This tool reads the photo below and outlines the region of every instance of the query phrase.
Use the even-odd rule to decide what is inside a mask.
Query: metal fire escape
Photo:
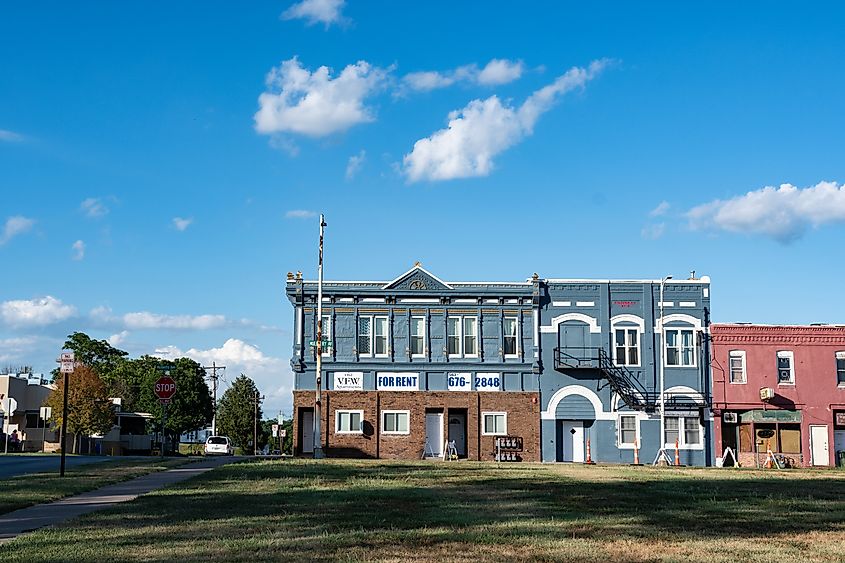
[[[554,367],[559,372],[572,374],[572,370],[585,372],[585,375],[597,375],[605,381],[598,390],[607,384],[630,409],[654,412],[660,401],[660,390],[648,390],[643,384],[627,367],[615,364],[607,351],[600,347],[559,347],[554,349]],[[690,410],[710,405],[710,398],[702,395],[700,401],[686,393],[665,393],[666,410]]]

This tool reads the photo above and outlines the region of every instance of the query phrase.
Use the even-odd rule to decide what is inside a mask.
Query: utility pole
[[[313,455],[314,459],[320,459],[324,457],[322,448],[321,429],[321,386],[322,364],[322,291],[323,269],[323,251],[324,227],[327,225],[324,219],[324,215],[320,213],[319,240],[318,277],[317,317],[316,362],[316,385],[314,418]]]
[[[211,375],[207,376],[211,379],[213,386],[213,408],[212,431],[212,435],[216,435],[216,421],[217,401],[218,377],[217,370],[225,370],[227,366],[216,366],[216,362],[212,362],[212,366],[202,366],[205,371],[211,370]]]
[[[254,455],[258,455],[257,434],[258,436],[258,408],[260,403],[265,397],[260,395],[257,389],[256,390],[254,396],[251,400],[254,405],[254,439],[253,443],[254,449]]]

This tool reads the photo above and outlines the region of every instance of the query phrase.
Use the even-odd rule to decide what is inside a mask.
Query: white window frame
[[[674,419],[678,419],[678,446],[680,450],[703,450],[704,446],[704,428],[701,423],[699,415],[690,413],[691,414],[682,414],[667,416],[665,420]],[[699,441],[695,444],[688,444],[686,441],[685,428],[686,420],[694,420],[698,423],[698,431]],[[674,442],[666,442],[665,432],[663,438],[665,443],[664,446],[667,450],[672,450],[676,447]]]
[[[728,357],[728,382],[735,385],[742,384],[747,384],[747,374],[746,351],[742,350],[730,350]],[[733,376],[733,368],[732,361],[738,358],[741,362],[741,381],[734,381]]]
[[[332,342],[332,347],[321,348],[323,358],[331,358],[333,345],[333,329],[332,322],[333,314],[323,314],[322,338]],[[316,353],[316,347],[315,349],[315,355]]]
[[[663,346],[664,356],[666,363],[666,367],[671,368],[693,368],[697,367],[697,356],[698,350],[696,332],[694,328],[673,327],[674,328],[665,327],[663,330]],[[691,356],[692,360],[691,364],[682,364],[684,347],[682,341],[681,334],[684,332],[692,332],[692,352]],[[678,346],[671,347],[678,350],[678,359],[680,363],[676,364],[670,364],[668,360],[669,356],[668,334],[672,332],[677,333],[677,338]]]
[[[840,379],[840,371],[838,363],[841,360],[845,360],[845,351],[836,351],[835,354],[835,368],[837,380],[837,385],[840,387],[845,387],[845,378]]]
[[[507,435],[507,412],[499,411],[482,411],[481,416],[482,436],[503,436]],[[486,416],[502,416],[504,423],[504,428],[502,432],[488,432],[486,426]]]
[[[359,357],[364,357],[368,358],[373,357],[374,349],[374,344],[373,340],[374,328],[373,316],[369,315],[359,315],[358,317],[356,329],[356,347]],[[369,344],[369,353],[362,353],[360,349],[360,338],[362,338],[360,320],[362,319],[369,319],[369,334],[367,335]]]
[[[381,315],[373,316],[372,325],[372,343],[371,348],[374,358],[388,358],[390,354],[390,320],[389,316]],[[376,328],[378,320],[384,320],[385,332],[383,336],[385,345],[383,353],[376,353],[377,334]]]
[[[383,410],[381,413],[382,416],[381,421],[381,433],[387,435],[410,435],[410,410]],[[390,431],[386,430],[386,419],[388,414],[399,415],[405,415],[407,418],[407,430],[403,431],[396,430]]]
[[[519,358],[520,352],[520,347],[519,343],[520,339],[520,327],[519,316],[504,316],[502,328],[503,334],[503,340],[502,345],[503,357],[507,359]],[[505,352],[506,349],[505,342],[507,338],[511,338],[506,332],[506,321],[513,321],[515,330],[515,333],[512,338],[514,339],[514,353],[510,354]]]
[[[641,442],[640,424],[641,417],[634,413],[624,412],[626,413],[620,413],[617,418],[617,447],[620,449],[635,449]],[[635,421],[634,425],[635,437],[635,443],[627,443],[622,441],[622,418],[633,418]]]
[[[461,348],[463,353],[463,357],[468,358],[479,358],[479,352],[480,343],[479,334],[479,321],[477,316],[463,316],[461,324],[462,341]],[[474,328],[474,334],[470,337],[474,339],[474,345],[475,353],[471,354],[466,353],[466,345],[465,341],[468,337],[465,330],[465,325],[467,321],[471,321]]]
[[[778,385],[784,385],[795,386],[795,365],[794,352],[791,350],[779,350],[776,354],[776,368],[777,366],[776,379]],[[789,359],[789,363],[790,379],[787,381],[781,381],[780,376],[780,359]]]
[[[633,367],[640,367],[642,363],[640,329],[636,326],[614,326],[612,336],[612,345],[615,364],[620,366]],[[628,363],[628,351],[634,347],[628,345],[628,340],[627,338],[628,332],[633,332],[636,336],[636,341],[637,363]],[[623,346],[625,357],[621,363],[617,355],[616,331],[624,331]]]
[[[409,333],[409,350],[410,348],[412,358],[425,358],[427,349],[426,334],[426,316],[410,316]],[[413,345],[412,345],[414,338],[422,338],[422,352],[417,354],[413,353]],[[411,328],[417,320],[421,321],[422,329],[422,335],[413,336]]]
[[[447,357],[452,358],[478,358],[480,349],[479,328],[479,321],[478,316],[474,315],[461,316],[457,315],[447,315],[446,338]],[[475,340],[475,354],[465,354],[465,337],[464,324],[467,319],[471,319],[474,323],[475,333],[473,337]],[[458,332],[456,336],[458,337],[458,353],[448,353],[449,339],[449,320],[458,320],[457,326]]]
[[[363,434],[364,412],[363,410],[347,409],[335,410],[335,434]],[[341,430],[340,427],[341,414],[360,414],[360,426],[358,430]],[[351,418],[350,420],[350,427],[351,425]]]

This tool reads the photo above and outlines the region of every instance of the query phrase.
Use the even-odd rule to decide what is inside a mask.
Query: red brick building
[[[743,467],[764,463],[768,450],[782,455],[795,465],[812,466],[831,466],[837,463],[837,451],[845,451],[845,326],[820,325],[802,326],[780,326],[741,324],[712,324],[712,348],[713,410],[716,423],[715,439],[716,455],[720,457],[728,446],[736,452]]]

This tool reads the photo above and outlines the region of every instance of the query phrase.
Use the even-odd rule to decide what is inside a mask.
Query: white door
[[[313,453],[314,447],[313,411],[303,411],[301,417],[302,453]]]
[[[826,425],[810,425],[810,444],[812,455],[812,465],[817,466],[829,466],[828,428]]]
[[[427,456],[433,454],[438,457],[443,456],[443,413],[426,413],[426,438],[429,446],[424,453]]]
[[[563,461],[574,462],[584,462],[584,435],[583,422],[577,421],[563,421],[562,437],[563,441]]]

